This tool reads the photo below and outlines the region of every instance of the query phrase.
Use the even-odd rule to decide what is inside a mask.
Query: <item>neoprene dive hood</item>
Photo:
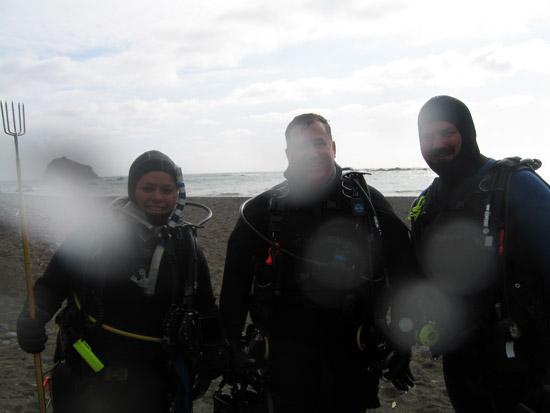
[[[136,186],[140,178],[144,176],[147,173],[154,171],[160,171],[165,172],[176,179],[177,179],[177,165],[166,155],[160,151],[152,150],[144,153],[134,160],[130,168],[128,178],[128,196],[135,204],[135,194]]]
[[[144,153],[134,160],[130,168],[128,178],[128,197],[135,205],[136,201],[135,195],[137,184],[142,177],[149,172],[158,171],[164,172],[173,177],[177,184],[178,181],[178,166],[166,155],[160,151],[152,150]],[[170,213],[160,215],[153,215],[145,214],[150,222],[155,225],[161,225],[165,224],[170,216]]]
[[[423,126],[431,122],[440,121],[445,121],[453,124],[458,130],[462,138],[461,148],[459,153],[452,161],[436,162],[427,162],[430,168],[439,175],[442,180],[449,183],[453,183],[465,176],[474,175],[487,159],[480,152],[476,139],[476,129],[470,112],[467,106],[459,100],[450,96],[442,95],[433,97],[426,102],[422,107],[418,116],[418,126],[419,136]]]

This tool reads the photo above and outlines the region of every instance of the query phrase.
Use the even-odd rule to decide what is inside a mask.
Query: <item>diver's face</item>
[[[143,175],[137,183],[135,193],[135,198],[137,206],[146,213],[150,215],[163,215],[172,211],[175,206],[177,199],[177,187],[174,177],[165,172],[159,171],[153,171]]]
[[[421,151],[424,158],[427,163],[436,163],[449,162],[456,158],[460,152],[462,143],[462,136],[454,124],[444,121],[435,121],[424,124],[421,128],[419,132]]]
[[[320,122],[316,121],[306,127],[296,126],[291,129],[288,139],[286,153],[289,165],[289,169],[293,171],[293,175],[300,179],[302,184],[306,184],[317,185],[326,183],[333,173],[335,169],[335,143],[328,134],[324,125]]]

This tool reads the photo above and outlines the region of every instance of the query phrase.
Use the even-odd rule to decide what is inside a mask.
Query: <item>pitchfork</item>
[[[23,199],[20,162],[18,142],[18,137],[24,135],[26,131],[25,114],[24,104],[17,103],[17,117],[14,102],[11,103],[11,125],[10,122],[10,113],[8,103],[0,101],[0,108],[2,116],[3,128],[6,134],[14,137],[15,148],[19,199],[20,209],[22,244],[23,246],[24,266],[26,278],[26,286],[28,297],[29,314],[32,319],[36,319],[36,310],[32,282],[31,260],[27,232],[27,227]],[[35,353],[34,358],[35,374],[40,412],[45,413],[46,409],[40,353]]]

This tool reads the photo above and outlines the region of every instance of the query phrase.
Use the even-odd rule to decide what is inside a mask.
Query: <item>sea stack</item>
[[[91,166],[82,164],[67,158],[68,157],[61,157],[51,160],[43,174],[43,180],[47,182],[63,180],[68,181],[87,181],[100,178],[93,170]]]

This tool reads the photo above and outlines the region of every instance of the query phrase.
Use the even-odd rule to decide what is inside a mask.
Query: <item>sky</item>
[[[474,116],[481,152],[496,159],[510,155],[542,159],[541,176],[550,179],[550,4],[548,0],[449,1],[445,0],[291,1],[149,1],[1,0],[0,5],[0,100],[25,102],[27,133],[19,139],[23,179],[38,179],[51,159],[62,156],[90,165],[101,176],[126,175],[131,162],[144,151],[157,148],[172,157],[186,173],[276,171],[286,168],[284,129],[297,113],[318,112],[331,122],[339,164],[361,168],[425,167],[419,149],[416,119],[421,105],[434,95],[448,94],[465,101]],[[16,179],[13,139],[3,134],[0,138],[0,180]]]

